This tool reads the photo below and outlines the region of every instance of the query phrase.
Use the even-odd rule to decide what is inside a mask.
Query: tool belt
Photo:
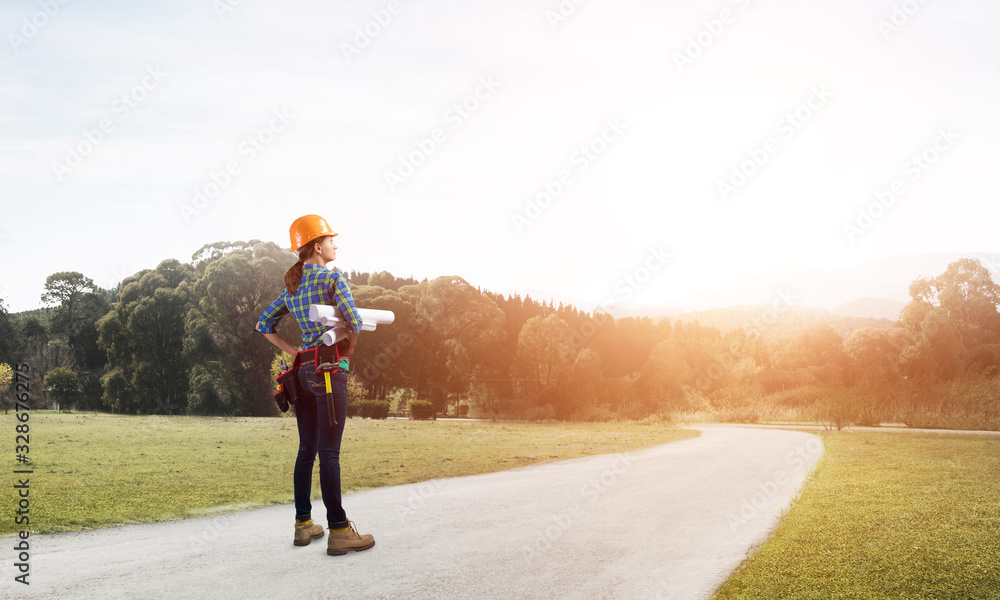
[[[327,380],[329,394],[329,375],[338,371],[341,358],[349,358],[346,344],[336,344],[332,346],[321,345],[316,348],[298,352],[293,361],[292,366],[276,377],[277,389],[273,396],[278,407],[281,412],[287,412],[290,406],[311,392],[303,389],[297,374],[299,368],[310,362],[314,363],[317,373],[323,373]],[[332,398],[327,401],[328,409],[328,419],[331,425],[337,424]]]

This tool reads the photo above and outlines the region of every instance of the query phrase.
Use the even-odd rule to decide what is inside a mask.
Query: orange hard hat
[[[323,236],[335,236],[339,234],[334,232],[324,218],[320,216],[311,214],[300,217],[293,222],[289,230],[291,247],[292,251],[296,251],[313,240]]]

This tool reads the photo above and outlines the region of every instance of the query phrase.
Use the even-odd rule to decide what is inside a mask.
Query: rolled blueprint
[[[309,320],[332,328],[323,333],[322,340],[325,345],[334,345],[348,336],[346,329],[347,322],[340,311],[332,305],[310,305]],[[384,310],[356,308],[357,312],[362,319],[361,331],[374,331],[379,324],[391,324],[394,320],[394,312]]]
[[[323,324],[334,325],[336,321],[346,322],[338,308],[334,306],[322,305],[315,304],[310,306],[309,315],[309,321],[319,322]],[[395,315],[392,311],[373,309],[356,308],[357,311],[363,322],[371,322],[377,325],[385,325],[393,323]]]

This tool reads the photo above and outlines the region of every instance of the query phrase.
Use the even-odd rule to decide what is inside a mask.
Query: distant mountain
[[[891,321],[897,321],[900,314],[906,303],[887,299],[866,297],[850,302],[844,304],[830,311],[837,315],[862,317],[878,319],[887,319]]]
[[[944,272],[949,264],[961,258],[978,258],[988,268],[992,270],[994,279],[1000,282],[1000,254],[971,254],[950,253],[938,254],[905,255],[830,271],[809,267],[794,265],[781,266],[764,275],[743,277],[711,294],[693,295],[671,303],[688,311],[752,304],[770,304],[777,299],[779,291],[795,297],[796,305],[834,309],[862,298],[873,298],[905,303],[909,301],[909,285],[919,277],[934,277]]]
[[[865,327],[887,327],[897,320],[902,309],[909,301],[909,285],[919,277],[935,277],[944,272],[949,264],[961,258],[978,258],[992,274],[994,280],[1000,283],[1000,253],[942,253],[936,254],[904,255],[830,271],[801,265],[782,265],[765,274],[741,277],[713,293],[691,295],[672,302],[667,306],[639,305],[620,305],[610,312],[615,317],[642,317],[687,322],[695,321],[725,331],[742,327],[746,329],[759,328],[765,339],[772,340],[793,336],[803,327],[820,322],[827,322],[846,340],[854,330]],[[778,315],[768,327],[759,327],[768,309]]]
[[[719,308],[778,304],[829,309],[837,314],[895,320],[898,316],[898,310],[909,301],[909,285],[919,277],[935,277],[944,272],[949,264],[961,258],[977,258],[992,272],[994,280],[1000,283],[1000,253],[936,254],[905,255],[830,271],[799,265],[782,265],[765,274],[742,277],[712,293],[691,295],[670,302],[668,306],[632,305],[619,306],[611,313],[617,316],[641,316],[660,317]]]
[[[561,303],[565,305],[571,305],[578,306],[570,296],[536,288],[526,288],[528,289],[519,290],[515,292],[508,291],[503,293],[512,294],[516,293],[523,298],[530,298],[539,302],[550,302],[554,305]]]
[[[648,317],[657,320],[677,316],[685,313],[685,311],[677,307],[665,308],[649,305],[627,305],[627,307],[617,306],[611,310],[603,310],[599,307],[597,312],[606,312],[616,318],[639,317]]]
[[[685,313],[668,318],[672,323],[681,322],[687,323],[696,322],[704,326],[714,327],[723,332],[741,328],[751,332],[759,333],[765,341],[770,342],[794,337],[805,328],[821,323],[827,323],[846,341],[856,330],[866,328],[884,328],[893,326],[894,320],[882,318],[870,318],[837,314],[822,308],[797,306],[775,309],[771,304],[758,306],[740,306]]]

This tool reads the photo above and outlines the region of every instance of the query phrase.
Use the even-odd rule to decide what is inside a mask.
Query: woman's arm
[[[271,343],[281,350],[294,357],[299,350],[293,346],[278,334],[276,333],[264,333],[265,338]],[[259,323],[256,328],[259,332],[260,330]]]
[[[258,320],[255,329],[263,334],[267,340],[281,350],[294,357],[298,350],[278,334],[276,333],[275,326],[284,315],[290,313],[284,300],[285,292],[283,291],[281,295],[263,313]]]
[[[348,355],[352,354],[358,337],[361,331],[353,333],[348,332],[348,344],[349,342],[348,351]]]
[[[333,276],[334,280],[332,288],[334,302],[340,311],[346,322],[345,328],[348,336],[348,354],[352,354],[359,335],[361,331],[361,327],[363,322],[355,306],[348,282],[342,273],[334,272]]]

